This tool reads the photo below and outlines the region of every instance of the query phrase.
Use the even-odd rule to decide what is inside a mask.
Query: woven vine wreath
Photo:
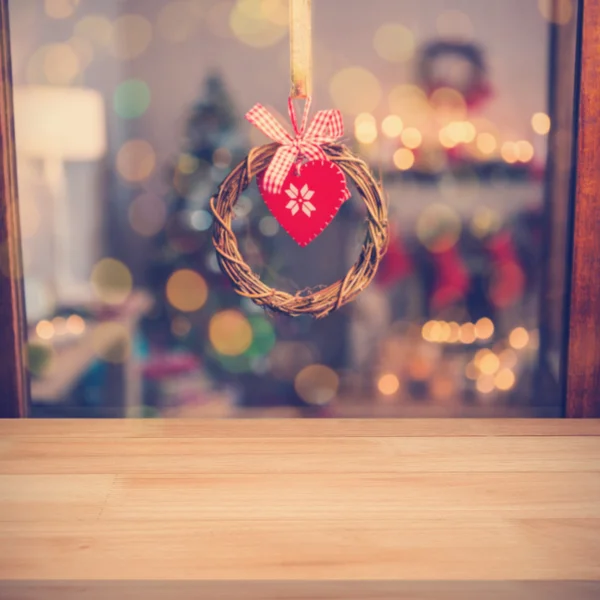
[[[239,197],[253,179],[269,166],[280,145],[273,143],[252,149],[246,159],[237,165],[219,187],[218,193],[209,201],[215,218],[213,239],[221,269],[230,278],[237,293],[268,309],[291,316],[309,315],[321,319],[351,301],[369,285],[386,250],[388,238],[387,210],[382,191],[365,162],[344,146],[331,144],[322,147],[328,159],[339,166],[357,188],[367,209],[367,231],[359,258],[344,277],[331,285],[299,291],[293,294],[268,287],[252,270],[241,255],[236,237],[231,228],[234,207]]]

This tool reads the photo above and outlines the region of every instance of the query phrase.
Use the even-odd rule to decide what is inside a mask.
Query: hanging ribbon
[[[311,95],[312,81],[312,33],[311,0],[290,0],[289,13],[290,57],[291,88],[290,97],[295,98],[307,98]]]
[[[266,190],[272,193],[278,193],[282,191],[284,182],[290,170],[299,159],[305,158],[309,160],[329,160],[321,146],[333,143],[343,136],[344,130],[342,116],[339,110],[324,110],[317,112],[311,123],[307,126],[311,100],[309,96],[306,100],[301,125],[298,124],[291,96],[288,101],[289,116],[293,127],[295,138],[290,134],[265,107],[257,103],[246,115],[247,120],[280,145],[265,173],[264,184]],[[350,197],[350,192],[346,189],[346,199]]]

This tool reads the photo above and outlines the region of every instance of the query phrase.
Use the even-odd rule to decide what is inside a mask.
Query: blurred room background
[[[289,66],[287,0],[11,0],[10,7],[17,146],[33,416],[270,417],[560,416],[560,385],[548,385],[547,371],[560,373],[560,331],[565,275],[551,285],[546,274],[560,272],[566,242],[553,267],[549,260],[548,222],[552,219],[547,167],[556,64],[551,49],[556,30],[575,24],[575,2],[553,0],[314,0],[314,109],[339,108],[344,114],[347,144],[367,159],[389,198],[391,244],[374,283],[352,304],[322,321],[273,315],[238,297],[220,271],[212,244],[209,199],[230,169],[254,146],[269,142],[242,117],[258,101],[286,118]],[[236,205],[235,231],[245,258],[270,286],[291,290],[330,283],[343,276],[358,256],[365,230],[363,205],[356,192],[321,236],[305,249],[296,246],[265,208],[255,186],[248,188]],[[564,219],[558,224],[566,239],[567,193],[558,199]],[[550,285],[557,310],[547,310]],[[559,146],[571,147],[565,134]]]

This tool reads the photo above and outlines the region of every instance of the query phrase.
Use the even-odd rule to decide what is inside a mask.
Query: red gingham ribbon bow
[[[284,181],[292,167],[300,157],[305,157],[310,160],[329,160],[321,146],[327,144],[333,143],[342,136],[344,132],[342,116],[340,110],[323,110],[318,112],[307,129],[308,117],[311,99],[307,97],[300,127],[299,128],[291,97],[288,102],[288,109],[295,136],[293,138],[268,110],[260,104],[256,104],[245,116],[247,120],[280,145],[267,169],[264,180],[265,189],[271,193],[278,193],[282,191]],[[351,195],[348,190],[346,199]]]

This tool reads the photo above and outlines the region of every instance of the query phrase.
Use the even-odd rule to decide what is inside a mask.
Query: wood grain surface
[[[403,582],[532,581],[600,581],[600,423],[596,421],[328,421],[0,421],[0,579],[13,581],[11,598],[38,598],[30,580],[51,580],[64,598],[70,588],[58,582],[75,579],[104,598],[100,580],[248,581],[256,585],[207,593],[202,598],[354,598],[469,598],[468,589],[447,585],[454,595],[441,595],[432,588],[393,587]],[[269,588],[264,581],[361,581],[372,586],[356,596],[333,587],[305,597],[297,588]],[[502,598],[537,597],[537,591],[512,586]],[[581,586],[569,598],[591,598],[590,586]],[[193,588],[166,588],[174,598]],[[387,592],[376,586],[388,581]]]

